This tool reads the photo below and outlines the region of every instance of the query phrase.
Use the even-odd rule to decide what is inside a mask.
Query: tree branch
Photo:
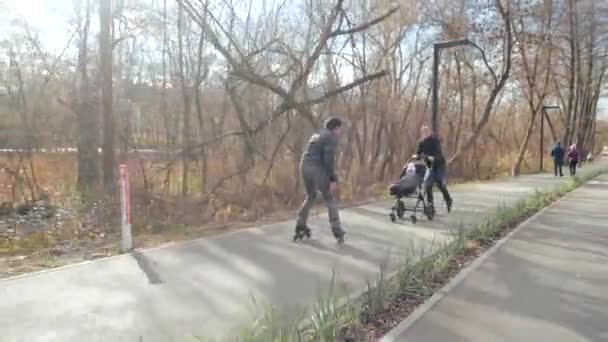
[[[360,85],[370,81],[384,77],[388,73],[384,70],[380,70],[382,71],[365,76],[354,81],[346,85],[342,86],[330,91],[319,97],[299,103],[301,105],[313,105],[322,103],[329,98],[350,90]]]
[[[494,82],[494,86],[496,86],[499,82],[496,74],[492,67],[490,66],[485,53],[483,49],[475,43],[473,42],[468,43],[475,48],[480,52],[482,59],[485,65],[491,74],[493,78]]]
[[[292,84],[289,89],[289,95],[292,96],[303,84],[311,72],[313,67],[320,56],[322,51],[330,37],[332,27],[334,24],[338,16],[343,10],[342,8],[344,0],[337,0],[336,4],[333,9],[321,32],[319,40],[311,55],[309,56],[304,64],[303,72],[298,75]]]
[[[237,61],[231,54],[226,47],[223,46],[216,33],[209,24],[196,10],[189,0],[177,0],[177,2],[183,6],[186,11],[191,17],[206,33],[210,42],[214,47],[227,61],[233,69],[233,74],[252,83],[266,88],[274,92],[278,95],[283,97],[287,97],[287,91],[278,85],[273,84],[254,72],[245,60]],[[244,59],[244,55],[237,50]],[[232,41],[233,41],[229,34],[228,37]]]
[[[399,10],[399,6],[396,6],[381,16],[374,19],[370,21],[360,25],[356,27],[345,30],[338,29],[334,31],[329,34],[329,38],[336,37],[342,35],[350,35],[366,30],[375,25],[383,21]]]

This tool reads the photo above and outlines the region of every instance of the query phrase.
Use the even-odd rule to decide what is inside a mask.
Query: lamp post
[[[432,100],[432,121],[431,123],[433,131],[437,134],[438,132],[438,98],[439,68],[440,50],[445,48],[449,48],[462,45],[468,45],[472,43],[467,39],[461,39],[459,40],[455,40],[437,43],[434,44],[433,69]]]
[[[543,106],[542,109],[541,115],[540,136],[540,150],[539,167],[539,171],[543,173],[543,167],[544,145],[544,121],[547,109],[558,109],[561,107],[557,106],[553,105],[554,106]]]

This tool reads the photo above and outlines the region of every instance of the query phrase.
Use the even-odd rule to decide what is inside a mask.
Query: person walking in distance
[[[418,145],[416,154],[428,157],[432,157],[432,162],[425,176],[425,189],[427,198],[430,205],[433,206],[433,185],[436,185],[442,193],[444,200],[446,204],[448,213],[451,211],[453,201],[446,186],[446,162],[442,152],[440,139],[436,135],[428,126],[424,126],[421,128],[422,138]]]
[[[554,164],[554,174],[556,178],[559,175],[559,177],[563,177],[563,173],[562,168],[563,165],[565,152],[561,145],[561,144],[558,140],[554,146],[551,151],[551,157],[553,158]]]
[[[325,122],[324,129],[320,132],[313,134],[310,139],[301,159],[301,163],[300,168],[306,192],[306,197],[297,214],[297,220],[294,238],[294,242],[305,237],[310,238],[311,231],[307,224],[310,211],[319,191],[321,193],[327,207],[330,225],[333,234],[339,244],[343,243],[345,232],[342,228],[340,222],[338,205],[334,197],[334,193],[337,188],[338,180],[335,170],[335,160],[338,141],[342,125],[342,121],[336,117],[332,117]]]
[[[568,151],[567,155],[569,162],[570,177],[571,176],[575,176],[576,174],[576,170],[577,166],[580,161],[580,153],[576,146],[576,144],[572,144],[574,145],[571,145]]]

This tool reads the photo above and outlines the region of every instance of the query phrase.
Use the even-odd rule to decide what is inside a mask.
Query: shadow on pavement
[[[158,273],[154,269],[151,262],[146,256],[146,255],[134,249],[130,254],[136,261],[139,267],[146,276],[150,284],[159,284],[163,283]]]

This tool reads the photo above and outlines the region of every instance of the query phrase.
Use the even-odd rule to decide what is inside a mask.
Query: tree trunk
[[[201,194],[204,194],[206,191],[208,179],[207,177],[208,173],[207,152],[207,147],[202,145],[200,154],[201,162],[200,178],[201,183],[200,188]],[[200,89],[196,88],[195,91],[194,96],[197,113],[199,124],[199,135],[205,137],[205,126],[202,111],[202,105],[200,95]]]
[[[100,46],[102,101],[103,133],[103,183],[106,190],[109,194],[114,192],[116,183],[115,174],[116,165],[114,145],[115,145],[115,125],[113,116],[112,73],[112,16],[111,12],[112,8],[112,0],[100,1]]]
[[[519,149],[518,157],[512,169],[512,176],[519,176],[521,173],[521,166],[524,159],[531,136],[537,115],[537,111],[534,111],[529,122],[524,139]],[[541,154],[540,158],[544,157]]]
[[[174,140],[172,136],[172,132],[171,127],[170,120],[167,108],[167,79],[166,75],[167,43],[167,0],[163,0],[163,42],[162,65],[162,82],[161,105],[161,114],[163,118],[165,127],[165,144],[174,144]]]
[[[550,132],[552,136],[552,141],[557,141],[558,139],[556,131],[552,121],[548,113],[546,112],[544,112],[544,116],[550,130]]]
[[[91,104],[88,73],[87,68],[87,45],[90,23],[91,8],[90,4],[90,0],[86,0],[84,23],[81,22],[79,52],[78,57],[79,85],[79,96],[80,100],[76,109],[78,113],[77,123],[78,127],[77,150],[78,172],[77,187],[80,193],[87,193],[94,189],[98,183],[99,176],[98,135],[99,130],[98,125],[97,116]]]
[[[460,138],[461,134],[464,117],[464,89],[462,77],[462,73],[461,66],[460,62],[458,58],[456,58],[456,63],[458,78],[459,105],[459,114],[456,129],[453,140],[452,147],[449,152],[451,156],[457,151],[458,146],[460,142]]]
[[[571,134],[572,128],[571,124],[573,116],[574,108],[575,86],[575,79],[576,75],[575,72],[576,68],[575,47],[575,35],[574,12],[574,0],[569,0],[568,3],[570,34],[569,40],[570,54],[570,58],[568,88],[569,88],[567,109],[566,124],[563,141],[568,145],[571,143]]]
[[[183,103],[182,137],[182,185],[181,194],[184,199],[188,195],[188,191],[190,156],[191,137],[190,130],[191,130],[190,123],[192,104],[191,88],[187,81],[184,52],[184,23],[183,6],[178,3],[178,19],[177,23],[178,33],[178,63]]]

